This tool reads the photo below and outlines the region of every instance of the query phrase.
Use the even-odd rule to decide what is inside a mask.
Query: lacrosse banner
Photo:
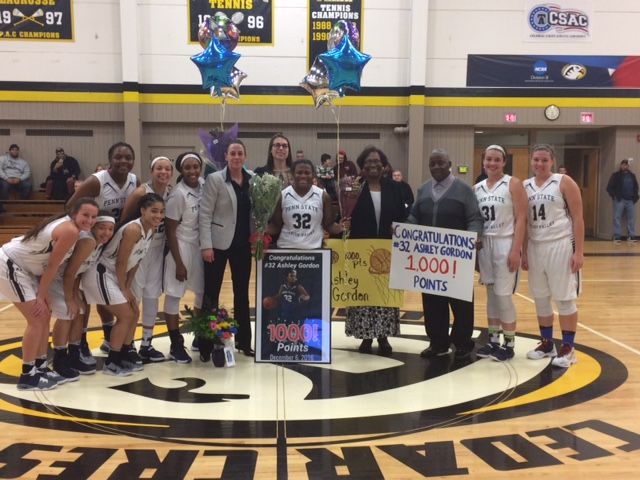
[[[0,5],[0,39],[58,41],[73,41],[73,34],[72,0],[33,0],[26,2],[22,0],[1,0]]]

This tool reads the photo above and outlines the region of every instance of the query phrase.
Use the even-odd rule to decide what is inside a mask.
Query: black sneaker
[[[53,389],[57,386],[57,382],[43,374],[38,372],[31,374],[21,374],[16,388],[21,391],[44,391]]]
[[[138,364],[126,359],[125,360],[121,360],[121,366],[126,369],[132,372],[136,372],[141,371],[145,368],[144,367],[142,363]]]
[[[91,351],[89,348],[88,343],[84,342],[81,342],[80,347],[80,361],[85,364],[93,367],[93,371],[95,372],[96,360],[93,356]]]
[[[104,353],[106,353],[108,354],[110,350],[110,344],[107,340],[103,340],[103,342],[100,346],[100,350]]]
[[[197,340],[198,339],[194,336],[191,347],[191,351],[195,352],[199,352],[199,346]]]
[[[77,381],[79,378],[79,374],[78,370],[71,368],[66,360],[66,357],[60,359],[60,361],[53,361],[53,371],[65,379],[64,382],[57,382],[60,383],[64,383]]]
[[[147,346],[141,346],[138,353],[143,362],[143,363],[156,362],[161,362],[166,359],[164,355],[160,352],[155,349],[152,345]]]
[[[186,351],[183,344],[179,343],[180,344],[172,344],[170,348],[169,358],[177,363],[182,364],[187,364],[192,362],[192,359]]]
[[[118,376],[123,377],[132,375],[132,370],[128,368],[123,365],[119,365],[114,362],[105,362],[103,368],[103,373],[107,375]]]
[[[143,361],[133,345],[132,345],[126,353],[126,360],[136,365],[143,365]]]
[[[90,365],[82,361],[81,357],[75,359],[71,356],[69,359],[69,366],[73,369],[77,371],[81,375],[88,375],[96,373],[96,365]]]
[[[37,372],[41,374],[47,378],[55,382],[56,384],[61,385],[71,380],[66,378],[49,368],[46,362],[42,367],[37,368]]]
[[[450,353],[450,349],[449,348],[441,349],[437,349],[430,346],[429,347],[421,352],[420,355],[423,358],[430,359],[438,357],[446,356]]]
[[[478,349],[475,355],[480,358],[487,358],[491,357],[496,351],[500,349],[500,344],[496,342],[489,342],[484,346]]]
[[[512,359],[514,356],[514,349],[511,347],[502,346],[495,351],[491,356],[494,361],[503,362]]]
[[[456,346],[456,350],[454,354],[454,359],[457,360],[464,360],[470,358],[471,354],[473,351],[473,346],[469,346],[471,347],[463,348],[457,348]]]

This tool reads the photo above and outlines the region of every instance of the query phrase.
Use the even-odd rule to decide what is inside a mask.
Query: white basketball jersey
[[[495,236],[504,237],[513,235],[515,221],[513,213],[513,203],[509,188],[510,186],[511,176],[506,174],[489,189],[486,179],[475,185],[474,190],[484,222],[482,236]]]
[[[163,219],[154,234],[152,241],[151,247],[164,246],[165,238],[165,224]],[[165,202],[165,207],[172,190],[169,184],[165,190],[163,198]],[[148,182],[142,185],[144,189],[146,194],[151,193],[155,193],[150,183]]]
[[[117,230],[112,239],[104,249],[99,260],[108,270],[115,272],[116,268],[116,263],[118,252],[124,231],[129,225],[134,224],[138,225],[140,229],[140,237],[135,244],[127,261],[127,265],[126,270],[127,272],[136,266],[142,259],[148,251],[154,231],[151,228],[144,236],[142,224],[140,219],[136,219],[126,224]]]
[[[304,197],[300,197],[295,191],[292,185],[282,190],[282,210],[283,226],[276,245],[280,248],[311,249],[321,248],[323,239],[323,230],[322,226],[323,216],[323,189],[313,185]]]
[[[36,276],[42,275],[46,268],[55,242],[52,239],[52,231],[59,225],[72,219],[68,215],[53,221],[44,227],[35,238],[22,242],[23,236],[15,237],[1,248],[10,259],[24,270]],[[73,244],[63,258],[62,263],[72,254],[74,246]]]
[[[127,179],[122,188],[120,188],[115,180],[111,176],[107,170],[103,170],[92,174],[100,181],[100,193],[95,199],[98,205],[99,209],[103,209],[109,211],[118,222],[127,197],[136,189],[137,178],[134,174],[129,173]]]
[[[94,249],[91,253],[83,262],[79,268],[77,274],[77,276],[87,271],[92,265],[96,263],[102,252],[104,248],[104,244],[97,244]],[[93,239],[93,234],[89,234],[90,235]],[[82,239],[82,232],[81,237]]]
[[[551,175],[540,188],[536,186],[535,177],[525,180],[524,186],[528,199],[528,238],[535,241],[544,241],[560,239],[572,235],[572,223],[565,200],[560,191],[560,185],[563,175],[555,173]]]
[[[199,178],[199,184],[195,189],[188,186],[182,181],[176,185],[172,192],[171,196],[167,202],[166,211],[166,217],[175,220],[179,222],[176,232],[176,237],[180,240],[192,244],[199,244],[199,231],[198,216],[204,183],[204,179]]]

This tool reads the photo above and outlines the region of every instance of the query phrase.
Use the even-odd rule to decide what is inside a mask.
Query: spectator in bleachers
[[[8,200],[10,190],[15,190],[19,192],[21,199],[28,199],[32,193],[31,171],[30,167],[26,160],[20,157],[20,150],[18,144],[12,144],[9,149],[9,152],[0,158],[0,199]]]
[[[56,156],[50,166],[50,173],[45,183],[45,185],[47,199],[62,200],[66,200],[72,195],[75,190],[75,183],[80,175],[80,167],[78,161],[73,157],[66,155],[62,147],[56,148]]]

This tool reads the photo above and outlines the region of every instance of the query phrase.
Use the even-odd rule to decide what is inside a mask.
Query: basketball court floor
[[[46,392],[19,392],[15,386],[20,370],[20,342],[24,321],[12,305],[0,302],[0,478],[43,479],[366,479],[471,478],[475,479],[579,477],[583,479],[636,478],[640,463],[640,245],[587,242],[582,296],[579,300],[578,363],[567,370],[552,368],[548,360],[530,361],[524,355],[537,344],[537,325],[524,274],[515,297],[519,323],[515,358],[506,364],[477,358],[458,363],[453,356],[424,361],[418,353],[427,346],[419,294],[407,293],[402,311],[402,336],[390,339],[395,352],[388,358],[357,353],[358,341],[345,336],[342,312],[335,309],[332,325],[332,363],[327,365],[289,365],[259,364],[239,353],[235,368],[218,368],[197,358],[188,366],[167,362],[145,366],[143,371],[122,379],[98,373]],[[486,342],[485,294],[482,287],[476,287],[476,345]],[[102,366],[99,348],[102,338],[97,314],[92,315],[88,341]],[[163,322],[156,326],[155,348],[168,354],[169,342]],[[223,286],[222,304],[232,305],[230,277]]]

